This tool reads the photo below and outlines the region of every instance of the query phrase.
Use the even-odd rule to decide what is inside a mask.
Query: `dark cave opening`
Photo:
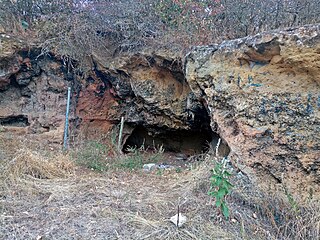
[[[14,116],[9,116],[4,118],[0,118],[0,125],[5,126],[21,127],[25,127],[30,125],[28,119],[28,117],[23,115],[12,115]]]
[[[137,126],[126,140],[123,146],[123,150],[126,154],[128,148],[133,147],[139,148],[142,146],[146,149],[158,149],[161,145],[166,152],[180,153],[184,153],[185,155],[190,156],[203,153],[208,151],[210,147],[214,149],[220,137],[218,134],[206,129],[194,130],[181,130],[161,129],[147,128],[143,126]],[[230,151],[229,147],[223,141],[219,149],[219,153],[221,148],[222,151],[222,156],[227,156]]]

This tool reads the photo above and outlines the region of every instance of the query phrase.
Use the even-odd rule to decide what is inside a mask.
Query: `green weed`
[[[158,168],[156,172],[156,175],[161,176],[163,175],[164,171],[164,169],[160,168]]]
[[[164,150],[162,146],[157,149],[155,149],[153,153],[148,153],[145,149],[144,145],[143,144],[140,148],[132,147],[131,147],[126,150],[128,154],[119,157],[118,162],[119,163],[116,163],[117,168],[127,169],[132,170],[142,169],[144,164],[149,163],[156,163],[163,159],[163,156]]]
[[[75,162],[90,169],[98,171],[104,171],[108,170],[108,165],[106,160],[109,150],[109,149],[106,145],[96,141],[88,141],[78,150],[72,153],[72,156],[75,160]]]
[[[141,151],[139,149],[133,148],[128,148],[127,151],[129,152],[127,155],[120,157],[119,162],[120,163],[116,164],[118,167],[119,168],[133,170],[140,169],[143,167],[144,161],[143,155]]]
[[[151,163],[156,163],[164,159],[163,158],[164,149],[162,145],[161,146],[157,148],[158,147],[154,147],[154,149],[153,154],[149,156],[149,160],[147,160]]]
[[[139,148],[134,147],[130,147],[126,150],[127,154],[122,154],[118,152],[117,145],[117,140],[116,131],[112,131],[110,136],[110,140],[109,144],[96,141],[88,141],[84,143],[76,150],[72,151],[72,156],[76,163],[87,168],[98,171],[118,170],[120,169],[133,171],[134,170],[142,169],[145,163],[155,163],[163,159],[164,148],[161,146],[157,148],[152,152],[146,150],[144,144]]]
[[[294,199],[293,195],[289,192],[288,188],[284,185],[283,184],[284,192],[291,207],[291,208],[295,214],[298,214],[300,211],[298,202]]]
[[[230,182],[229,179],[231,175],[231,173],[226,170],[226,159],[224,158],[222,162],[223,163],[217,162],[216,162],[214,167],[212,170],[212,175],[210,179],[210,185],[211,183],[210,189],[208,193],[208,195],[214,197],[215,199],[215,203],[216,207],[220,208],[221,211],[225,218],[228,219],[230,214],[229,209],[226,203],[226,198],[229,193],[230,193],[233,186]]]

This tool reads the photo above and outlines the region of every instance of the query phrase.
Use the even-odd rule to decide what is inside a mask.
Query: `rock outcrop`
[[[176,61],[168,56],[162,56],[154,54],[132,54],[134,55],[124,56],[111,63],[94,60],[93,69],[83,86],[81,91],[77,108],[77,115],[81,117],[85,125],[96,122],[118,122],[121,116],[125,117],[127,123],[141,124],[145,126],[182,130],[183,129],[198,129],[203,122],[203,118],[207,118],[205,107],[197,99],[190,89],[184,78],[181,61]]]
[[[118,124],[122,116],[126,120],[123,145],[133,132],[138,140],[131,136],[130,140],[138,144],[144,143],[148,145],[157,144],[164,144],[166,149],[173,149],[178,150],[180,145],[185,151],[196,146],[201,150],[200,146],[211,140],[210,120],[205,107],[202,102],[197,99],[191,90],[184,77],[181,61],[171,56],[167,52],[157,53],[143,53],[126,55],[108,61],[93,57],[92,62],[92,70],[82,85],[77,106],[77,115],[81,120],[81,132],[88,136],[96,138],[102,132],[106,133],[116,124]],[[185,143],[193,138],[190,144]],[[197,139],[201,144],[195,142]]]
[[[4,34],[0,35],[1,44],[0,61],[0,124],[31,133],[41,133],[54,141],[61,142],[63,134],[67,87],[72,87],[72,97],[71,126],[86,137],[100,139],[120,122],[121,117],[125,117],[124,146],[130,143],[166,144],[166,148],[176,151],[183,150],[187,153],[193,147],[200,151],[206,141],[216,141],[219,134],[227,143],[231,149],[230,159],[236,163],[246,167],[241,170],[253,176],[266,176],[289,187],[296,192],[300,189],[310,191],[319,189],[320,179],[320,25],[261,34],[205,47],[197,47],[187,55],[184,67],[181,60],[167,52],[143,52],[117,56],[113,59],[105,59],[92,55],[90,59],[91,68],[85,71],[77,67],[76,61],[49,54],[43,55],[37,45],[28,46],[21,40],[14,39]],[[226,155],[230,149],[226,146]]]
[[[22,133],[43,133],[49,140],[57,142],[61,142],[63,133],[64,114],[66,106],[66,91],[68,84],[65,77],[66,72],[61,61],[51,56],[41,56],[41,50],[34,46],[27,46],[25,42],[12,37],[8,35],[1,34],[0,71],[0,124],[12,130],[18,131]]]
[[[78,129],[82,136],[93,139],[102,139],[107,136],[111,129],[120,122],[121,117],[125,117],[124,146],[128,137],[134,132],[137,138],[149,138],[145,142],[149,144],[156,143],[176,146],[171,149],[178,149],[180,145],[186,150],[195,143],[201,151],[202,144],[211,139],[210,121],[205,107],[194,95],[186,82],[183,72],[181,61],[165,53],[133,53],[106,60],[93,56],[90,61],[91,66],[88,70],[84,71],[78,67],[75,61],[50,54],[42,54],[40,48],[35,45],[27,47],[25,43],[7,35],[3,35],[0,57],[0,124],[29,133],[44,133],[53,137],[56,142],[62,141],[66,103],[67,86],[72,87],[72,106],[71,126],[73,130]],[[132,142],[141,143],[141,139],[135,140],[131,138]],[[184,144],[191,139],[193,140],[192,144]],[[169,135],[170,141],[164,141]],[[194,141],[201,141],[200,145]]]
[[[210,113],[212,127],[217,128],[219,133],[228,144],[231,150],[231,159],[246,166],[243,171],[259,176],[271,176],[277,183],[281,183],[292,189],[295,193],[319,190],[320,182],[320,25],[259,34],[255,36],[224,42],[219,45],[196,48],[187,55],[185,71],[189,86],[199,99],[203,99],[207,102]]]

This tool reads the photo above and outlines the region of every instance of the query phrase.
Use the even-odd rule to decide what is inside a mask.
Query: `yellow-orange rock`
[[[200,98],[205,99],[210,110],[212,124],[217,125],[219,134],[223,137],[230,146],[232,159],[241,162],[246,165],[248,170],[254,170],[257,176],[270,176],[277,183],[288,185],[295,193],[306,192],[312,189],[316,192],[320,185],[320,25],[315,25],[281,31],[276,31],[259,34],[255,36],[223,42],[219,45],[195,48],[186,58],[186,78],[193,92]]]

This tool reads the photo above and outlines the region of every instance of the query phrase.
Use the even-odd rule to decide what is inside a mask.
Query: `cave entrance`
[[[0,125],[4,126],[21,127],[25,127],[30,125],[28,121],[28,117],[23,115],[12,115],[14,116],[3,117],[5,118],[0,118]]]
[[[142,146],[146,149],[153,149],[158,148],[162,145],[166,152],[182,153],[188,156],[194,155],[206,152],[208,151],[210,147],[214,148],[217,143],[220,136],[210,130],[175,130],[167,129],[169,130],[148,128],[141,126],[137,126],[130,135],[125,142],[123,146],[123,151],[127,153],[127,149],[131,147],[135,147],[139,148]],[[222,155],[224,156],[228,155],[230,151],[227,146]],[[223,147],[223,143],[221,146]]]

